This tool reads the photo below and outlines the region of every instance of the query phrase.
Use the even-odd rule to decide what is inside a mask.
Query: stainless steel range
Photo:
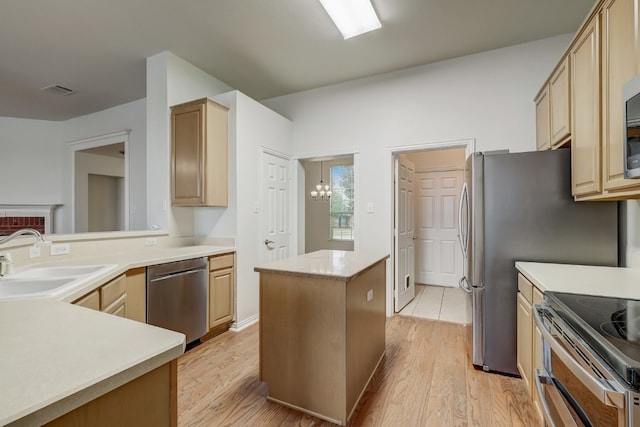
[[[546,420],[549,425],[621,426],[640,426],[640,301],[607,297],[547,292],[543,304],[535,306],[534,316],[543,338],[544,370],[536,374],[536,383],[541,402],[544,408]]]

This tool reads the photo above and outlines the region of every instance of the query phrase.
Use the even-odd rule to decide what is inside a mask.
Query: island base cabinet
[[[286,273],[260,272],[260,379],[268,384],[268,399],[341,425],[346,425],[384,354],[386,313],[385,292],[386,262],[382,260],[350,279],[308,276]]]
[[[79,427],[83,426],[102,427],[173,427],[177,426],[177,361],[174,360],[104,395],[99,397],[56,419],[46,424],[47,427]]]

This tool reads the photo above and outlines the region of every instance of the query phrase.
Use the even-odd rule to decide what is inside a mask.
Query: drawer
[[[103,311],[110,306],[123,295],[126,293],[126,275],[122,275],[117,278],[113,280],[105,285],[101,287],[100,291],[101,295],[101,310]]]
[[[211,257],[209,259],[209,270],[212,271],[221,269],[225,268],[229,268],[233,267],[234,263],[234,255],[233,253],[227,254]]]
[[[533,300],[533,285],[522,275],[518,273],[518,290],[529,303],[531,304]]]
[[[100,311],[100,298],[98,290],[95,290],[90,293],[76,300],[73,304],[87,308],[95,310]]]
[[[126,317],[126,295],[123,295],[115,301],[112,305],[103,310],[106,313],[116,315],[122,317]]]

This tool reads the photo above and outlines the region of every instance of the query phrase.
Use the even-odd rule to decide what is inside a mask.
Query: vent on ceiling
[[[43,91],[49,92],[58,95],[60,95],[65,96],[73,94],[78,92],[77,91],[58,85],[52,85],[42,88]]]

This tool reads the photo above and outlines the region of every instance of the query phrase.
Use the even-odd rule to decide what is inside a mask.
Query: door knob
[[[273,247],[269,245],[271,245],[271,244],[275,243],[275,242],[268,239],[265,239],[264,242],[264,244],[268,247],[266,248],[273,249]]]

